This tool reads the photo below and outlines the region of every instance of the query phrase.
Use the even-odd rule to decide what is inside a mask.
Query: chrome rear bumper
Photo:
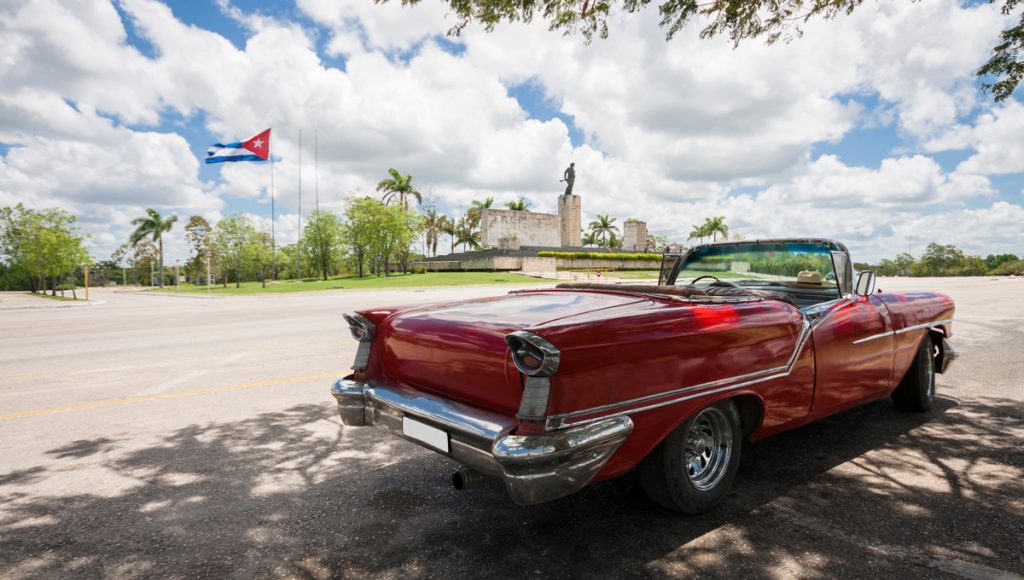
[[[633,423],[629,417],[616,417],[544,434],[519,436],[510,434],[518,424],[515,417],[495,414],[411,388],[372,381],[364,382],[347,377],[333,384],[332,393],[338,403],[342,424],[349,426],[375,426],[446,455],[467,466],[502,480],[513,500],[520,505],[531,505],[555,499],[574,493],[588,484],[632,431]],[[406,436],[403,427],[404,416],[444,430],[448,434],[449,451],[445,453]]]

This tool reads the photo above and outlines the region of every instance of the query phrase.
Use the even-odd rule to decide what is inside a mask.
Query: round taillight
[[[525,349],[521,349],[517,354],[522,365],[528,369],[533,370],[539,369],[543,362],[543,358],[537,356]]]

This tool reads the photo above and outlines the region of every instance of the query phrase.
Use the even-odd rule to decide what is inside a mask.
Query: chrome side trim
[[[902,334],[916,330],[928,328],[933,328],[937,326],[941,326],[952,323],[953,319],[951,318],[942,320],[919,324],[899,329],[894,331],[894,334]]]
[[[594,421],[646,411],[763,382],[787,376],[791,373],[813,330],[834,313],[853,303],[852,297],[842,297],[826,303],[819,304],[813,320],[804,312],[805,317],[793,350],[787,362],[782,366],[725,378],[664,392],[594,407],[587,409],[549,416],[546,421],[546,430],[557,430],[572,426],[587,424]],[[571,420],[582,416],[609,411],[675,395],[683,396],[637,408],[622,410],[609,414],[576,421]],[[712,389],[693,394],[686,394],[702,389]]]
[[[856,345],[879,339],[893,336],[897,333],[894,331],[887,331],[881,333],[862,338],[852,341],[852,344]]]

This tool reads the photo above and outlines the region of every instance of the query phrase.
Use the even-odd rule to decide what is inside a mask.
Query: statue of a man
[[[575,175],[574,162],[569,165],[569,167],[565,169],[562,180],[561,181],[567,184],[565,191],[563,195],[571,195],[573,192],[573,187],[575,179]]]

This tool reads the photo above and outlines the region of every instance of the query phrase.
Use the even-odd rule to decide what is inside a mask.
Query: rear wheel
[[[930,335],[926,335],[907,373],[892,394],[892,398],[897,408],[904,411],[923,412],[930,410],[933,406],[935,391],[935,367],[934,344]]]
[[[668,436],[637,468],[641,485],[651,499],[666,508],[685,513],[695,514],[706,512],[719,504],[730,488],[739,466],[742,436],[739,414],[733,401],[726,400],[701,409]]]

